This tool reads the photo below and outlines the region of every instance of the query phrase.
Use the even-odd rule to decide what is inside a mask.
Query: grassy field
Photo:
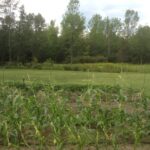
[[[3,81],[18,81],[23,82],[23,80],[26,82],[35,82],[50,83],[56,85],[63,85],[61,84],[70,85],[96,85],[119,85],[124,88],[131,88],[140,90],[145,91],[145,93],[150,95],[150,74],[148,73],[109,73],[91,72],[71,71],[64,71],[44,70],[36,70],[10,69],[1,69],[0,72],[0,80]]]

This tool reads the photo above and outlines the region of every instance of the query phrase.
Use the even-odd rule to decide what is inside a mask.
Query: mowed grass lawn
[[[148,94],[150,95],[150,73],[110,73],[90,72],[70,71],[65,71],[45,70],[33,70],[5,69],[0,69],[0,81],[21,81],[21,83],[24,79],[26,82],[35,82],[50,83],[55,85],[66,84],[73,85],[71,84],[85,85],[89,84],[98,85],[115,85],[117,84],[125,88],[130,88],[143,90]]]

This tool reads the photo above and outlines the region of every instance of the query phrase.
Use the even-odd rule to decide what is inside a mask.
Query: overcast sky
[[[123,19],[125,11],[128,9],[133,9],[139,12],[140,20],[140,24],[146,25],[150,25],[150,0],[80,0],[80,9],[81,11],[87,19],[87,20],[92,17],[93,14],[97,13],[103,16],[103,17],[107,16],[112,17],[118,17]],[[51,19],[56,20],[57,24],[58,24],[61,22],[62,18],[62,16],[66,10],[66,8],[69,2],[69,0],[20,0],[22,4],[24,4],[27,12],[41,13],[46,20],[46,22],[50,22]]]

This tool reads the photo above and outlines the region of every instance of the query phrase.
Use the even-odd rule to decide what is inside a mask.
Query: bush
[[[73,63],[93,63],[102,62],[106,62],[107,60],[107,58],[103,56],[99,55],[100,56],[87,56],[77,57],[73,59]]]

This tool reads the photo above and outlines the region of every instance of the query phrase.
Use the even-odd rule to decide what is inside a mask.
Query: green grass
[[[146,92],[146,94],[149,94],[150,88],[150,74],[148,73],[110,73],[90,72],[85,72],[77,71],[79,72],[73,71],[65,71],[45,70],[37,70],[9,69],[1,69],[0,72],[0,80],[3,81],[18,81],[23,82],[24,79],[26,83],[31,82],[35,82],[50,83],[56,85],[63,85],[61,84],[70,85],[115,85],[119,85],[124,88],[129,88],[138,89]]]
[[[150,73],[150,65],[148,64],[141,65],[137,64],[118,63],[96,63],[78,64],[59,64],[43,63],[44,64],[36,63],[30,63],[28,64],[23,65],[21,64],[8,64],[2,67],[2,68],[15,69],[34,69],[51,70],[59,70],[76,71],[83,71],[100,72],[107,72],[111,73],[130,72],[148,73]]]

